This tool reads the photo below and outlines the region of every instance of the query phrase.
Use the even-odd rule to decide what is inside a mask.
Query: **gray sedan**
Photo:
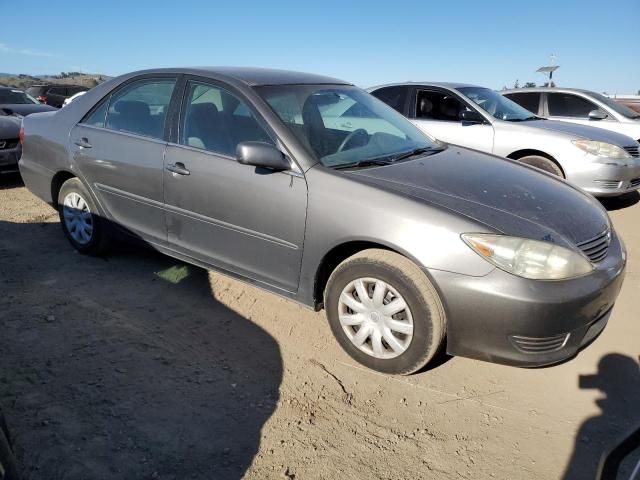
[[[610,196],[623,194],[640,188],[640,145],[635,139],[622,134],[589,126],[548,120],[539,117],[514,102],[487,88],[464,84],[420,82],[373,87],[369,89],[373,95],[381,99],[405,115],[422,130],[440,140],[509,158],[537,167],[564,178],[596,196]]]
[[[24,144],[20,167],[27,188],[58,209],[64,233],[77,251],[102,255],[116,234],[138,238],[172,257],[226,273],[316,309],[325,308],[332,331],[346,352],[364,365],[383,372],[405,374],[421,369],[442,348],[451,354],[522,366],[551,364],[573,356],[604,329],[623,281],[625,250],[605,211],[596,200],[559,178],[515,162],[434,141],[387,105],[349,83],[327,77],[284,71],[241,68],[155,69],[125,75],[100,85],[58,112],[32,115],[24,119]],[[344,126],[339,117],[349,111],[349,125]]]

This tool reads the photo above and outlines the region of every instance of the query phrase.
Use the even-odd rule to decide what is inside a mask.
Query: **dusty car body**
[[[620,195],[640,188],[640,145],[635,139],[622,134],[588,126],[542,119],[489,89],[468,84],[418,82],[371,87],[368,91],[390,104],[403,96],[397,108],[422,130],[440,140],[512,159],[535,166],[565,178],[591,194],[598,196]],[[394,96],[388,93],[399,92]]]
[[[160,69],[132,73],[102,83],[58,112],[33,115],[24,119],[24,142],[20,168],[26,187],[59,210],[63,230],[74,247],[84,253],[102,253],[114,231],[141,239],[160,251],[193,264],[221,271],[316,309],[324,307],[337,340],[354,359],[378,371],[406,374],[418,370],[444,346],[449,353],[514,365],[545,365],[573,356],[603,330],[622,283],[626,261],[624,248],[600,203],[563,180],[515,162],[434,141],[385,104],[347,82],[322,76],[275,70],[221,67],[206,69]],[[341,128],[334,118],[356,105],[351,126]]]

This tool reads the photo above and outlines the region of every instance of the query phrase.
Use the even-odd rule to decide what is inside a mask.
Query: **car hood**
[[[542,119],[522,122],[517,124],[529,127],[544,130],[564,133],[572,136],[590,140],[594,140],[613,144],[621,147],[626,146],[634,145],[635,140],[623,134],[592,126],[573,123]]]
[[[387,166],[350,171],[353,178],[387,190],[391,190],[457,213],[505,234],[571,245],[593,238],[610,226],[607,213],[595,198],[578,190],[562,180],[533,168],[505,159],[457,147],[449,147],[445,151],[425,157]]]
[[[48,105],[42,104],[0,104],[0,109],[8,109],[19,115],[26,116],[30,114],[35,113],[59,110],[54,107]]]
[[[18,138],[21,125],[21,119],[18,117],[4,116],[0,116],[0,140],[13,139]]]

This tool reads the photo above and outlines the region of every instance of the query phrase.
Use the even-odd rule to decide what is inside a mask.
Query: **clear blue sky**
[[[66,0],[58,2],[0,0],[0,10],[11,15],[3,20],[0,32],[0,72],[40,74],[77,70],[114,75],[149,67],[199,65],[246,65],[284,68],[333,75],[363,86],[395,81],[416,80],[462,81],[498,88],[515,82],[544,81],[536,69],[549,61],[549,55],[554,52],[561,67],[556,75],[557,85],[582,87],[612,93],[636,93],[640,88],[640,0],[589,1],[542,0],[482,1],[366,1],[285,1],[141,0],[119,1]]]

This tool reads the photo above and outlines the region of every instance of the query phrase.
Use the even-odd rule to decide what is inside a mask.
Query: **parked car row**
[[[20,171],[28,189],[58,210],[64,235],[80,253],[104,254],[117,236],[138,239],[175,258],[226,273],[316,309],[324,308],[336,339],[353,359],[377,371],[406,374],[422,368],[443,348],[450,354],[521,366],[549,365],[573,356],[604,329],[624,279],[626,250],[599,201],[560,177],[565,176],[598,195],[628,190],[630,178],[638,174],[637,142],[616,132],[542,119],[489,89],[459,84],[403,84],[374,88],[373,96],[343,80],[295,72],[245,68],[153,69],[124,75],[97,86],[61,110],[24,117]],[[598,178],[627,182],[613,189],[597,184]]]
[[[50,84],[44,85],[35,85],[28,88],[27,92],[41,103],[60,108],[64,105],[65,100],[75,95],[80,92],[84,92],[90,89],[86,87],[76,85],[58,84],[60,85]]]
[[[426,82],[388,85],[369,89],[371,93],[406,116],[424,132],[446,142],[513,159],[567,179],[587,191],[597,196],[619,195],[640,188],[640,143],[628,136],[631,132],[640,138],[640,122],[629,118],[629,124],[616,120],[620,126],[627,130],[628,135],[589,126],[549,120],[535,114],[510,100],[510,91],[501,95],[489,89],[471,85]],[[537,99],[553,95],[542,95],[536,90]],[[518,90],[516,94],[521,100],[525,94]]]

